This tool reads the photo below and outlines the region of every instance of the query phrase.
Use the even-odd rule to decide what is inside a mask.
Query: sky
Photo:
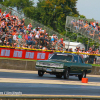
[[[100,11],[99,13],[100,9],[100,0],[78,0],[76,6],[76,7],[79,12],[79,14],[83,15],[88,19],[92,19],[93,18],[98,21],[100,21]],[[34,0],[35,6],[38,0]]]
[[[87,19],[91,19],[94,18],[95,20],[99,20],[100,22],[100,11],[99,13],[100,9],[100,0],[78,0],[77,2],[77,6],[76,7],[79,12],[79,14],[84,15]]]

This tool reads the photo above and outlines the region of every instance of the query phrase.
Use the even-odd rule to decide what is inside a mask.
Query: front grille
[[[59,64],[51,63],[40,62],[40,66],[44,66],[53,67],[59,67]]]

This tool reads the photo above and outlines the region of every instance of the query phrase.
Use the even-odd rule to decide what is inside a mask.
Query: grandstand
[[[10,44],[11,47],[11,43],[13,43],[12,46],[14,47],[18,46],[18,47],[22,46],[20,47],[25,47],[26,45],[30,48],[31,47],[40,48],[40,45],[45,46],[44,44],[48,45],[46,46],[50,45],[48,49],[58,49],[59,46],[61,49],[62,45],[60,45],[60,39],[64,38],[62,39],[65,40],[65,37],[49,28],[43,25],[42,24],[28,18],[23,15],[24,14],[19,13],[11,8],[8,8],[0,4],[0,8],[2,8],[1,10],[2,12],[1,11],[2,16],[1,14],[2,19],[4,16],[5,22],[4,21],[5,25],[5,26],[7,29],[7,32],[5,32],[5,30],[3,33],[1,37],[1,41],[2,42],[4,43],[1,43],[2,45],[6,46]],[[24,37],[30,37],[31,36],[35,37],[34,40],[33,42],[33,40],[31,41],[28,40]],[[8,25],[9,22],[10,24],[9,19],[9,18],[14,19],[15,17],[15,20],[13,22],[10,20],[13,24],[12,25]],[[17,29],[12,28],[12,27],[14,23],[14,27],[16,27],[15,23],[15,21],[17,25],[18,26]],[[52,36],[53,38],[54,36],[55,42],[53,41],[51,41]],[[6,39],[4,38],[3,40],[2,38],[5,37],[5,33],[7,35]],[[43,38],[44,36],[46,37],[45,42],[45,44]],[[7,34],[8,34],[10,35],[10,39],[8,39],[8,35]],[[26,34],[28,30],[29,34],[27,36]],[[13,33],[16,34],[14,37],[14,35],[10,33],[12,32]],[[41,37],[41,39],[39,38],[38,37],[39,34]],[[30,30],[29,27],[29,26],[32,26]],[[9,31],[11,31],[11,32],[9,33],[6,33]],[[16,39],[16,37],[17,35],[18,39]],[[22,22],[23,22],[24,25],[22,25]],[[50,48],[50,46],[52,47],[54,48]],[[16,22],[16,19],[18,21]],[[1,23],[3,23],[2,20]],[[18,30],[19,27],[19,32]],[[19,24],[20,22],[21,24]],[[41,42],[42,40],[42,44]],[[34,45],[35,43],[35,47]],[[25,27],[22,27],[23,26]],[[23,28],[20,28],[21,27]],[[30,36],[29,35],[30,33]],[[46,35],[47,34],[49,35]],[[48,36],[50,37],[47,37]],[[30,46],[31,45],[33,46]]]
[[[0,45],[7,46],[11,46],[15,48],[18,47],[25,48],[40,49],[53,50],[68,51],[65,49],[69,49],[70,48],[65,48],[65,43],[62,41],[66,41],[68,39],[69,42],[71,40],[65,36],[63,36],[57,32],[56,32],[45,26],[37,22],[26,17],[22,14],[21,14],[14,10],[10,8],[8,8],[0,4],[1,12],[1,18],[0,20],[1,24],[0,31]],[[95,41],[100,43],[100,39],[99,34],[100,36],[99,30],[100,28],[98,27],[97,29],[98,24],[94,22],[94,23],[87,24],[86,19],[81,19],[73,17],[68,16],[67,15],[65,28],[67,32],[67,28],[68,29],[73,32],[73,31],[77,33],[81,33],[81,35],[83,35],[94,40]],[[98,53],[98,49],[95,53],[97,54]],[[81,50],[77,49],[81,52],[83,51]],[[88,52],[90,53],[89,50]]]
[[[79,33],[84,36],[95,41],[95,42],[100,43],[100,27],[98,23],[99,22],[92,21],[88,22],[85,18],[83,19],[78,17],[74,17],[68,16],[66,18],[66,25],[65,26],[66,32],[69,28],[69,31]]]

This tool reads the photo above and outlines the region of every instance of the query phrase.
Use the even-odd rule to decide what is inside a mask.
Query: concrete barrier
[[[36,71],[35,67],[36,61],[29,61],[25,60],[27,61],[23,60],[14,60],[4,59],[0,59],[0,69],[8,69],[21,70],[31,70]],[[100,75],[100,67],[94,66],[93,65],[92,70],[90,74],[99,75]]]
[[[96,75],[100,75],[100,67],[94,66],[92,66],[92,70],[90,74]]]
[[[32,61],[18,60],[12,60],[4,59],[0,59],[0,69],[9,69],[22,70],[35,70],[33,71],[37,70],[35,68],[36,61]]]

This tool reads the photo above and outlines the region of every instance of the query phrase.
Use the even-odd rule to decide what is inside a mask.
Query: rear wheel
[[[64,79],[68,79],[69,77],[69,69],[66,69],[64,73]]]
[[[39,76],[43,76],[44,74],[44,72],[40,70],[38,70],[38,74]]]
[[[83,79],[81,78],[86,78],[86,71],[83,71],[82,75],[78,75],[78,79],[81,80]]]

